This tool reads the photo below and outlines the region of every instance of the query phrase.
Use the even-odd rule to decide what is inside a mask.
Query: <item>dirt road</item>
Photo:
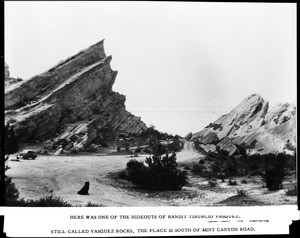
[[[127,155],[107,156],[86,155],[88,156],[79,155],[75,156],[49,156],[40,156],[35,160],[19,160],[21,162],[9,161],[9,169],[6,174],[11,177],[16,186],[20,191],[20,197],[27,199],[37,199],[52,194],[61,198],[75,205],[85,205],[90,202],[107,206],[145,206],[168,205],[168,201],[162,201],[158,199],[149,197],[147,195],[132,191],[129,191],[113,186],[114,181],[108,176],[109,173],[119,171],[125,168],[128,161],[133,158]],[[177,158],[178,162],[197,158],[200,155],[194,150],[193,143],[186,141],[183,151],[177,154]],[[85,196],[77,195],[77,191],[80,190],[86,181],[90,181],[90,196]],[[133,159],[144,160],[147,155],[141,155]]]

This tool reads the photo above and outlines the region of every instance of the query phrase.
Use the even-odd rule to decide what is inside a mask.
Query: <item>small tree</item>
[[[282,187],[282,183],[285,176],[285,159],[286,159],[284,155],[282,154],[275,155],[271,154],[267,155],[265,155],[266,162],[265,167],[265,171],[262,177],[266,184],[266,186],[270,191],[278,190]]]

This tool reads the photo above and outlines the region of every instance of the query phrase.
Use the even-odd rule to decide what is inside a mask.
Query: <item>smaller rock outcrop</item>
[[[23,81],[21,78],[14,78],[10,76],[9,66],[5,63],[5,87],[8,87],[12,85]]]
[[[234,143],[229,139],[231,138],[226,137],[222,139],[217,145],[217,147],[218,145],[220,150],[224,150],[228,152],[230,156],[231,155],[234,155],[238,150],[238,149]]]

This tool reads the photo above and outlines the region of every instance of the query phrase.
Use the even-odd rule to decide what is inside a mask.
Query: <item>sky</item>
[[[101,2],[65,1],[41,2],[35,1],[17,2],[5,2],[5,61],[9,66],[11,76],[27,79],[50,68],[62,60],[104,39],[105,53],[112,56],[111,68],[119,72],[113,90],[126,95],[126,109],[139,117],[149,126],[153,125],[161,131],[184,136],[189,132],[197,132],[224,114],[228,113],[246,97],[253,93],[258,93],[272,105],[282,102],[296,102],[296,3],[213,3],[191,2]]]

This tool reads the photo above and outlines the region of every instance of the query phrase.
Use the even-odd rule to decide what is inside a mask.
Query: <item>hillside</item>
[[[231,154],[237,153],[238,149],[238,145],[240,145],[251,153],[272,153],[285,151],[289,153],[289,152],[294,150],[296,145],[296,105],[287,103],[277,105],[269,109],[269,103],[264,100],[259,94],[252,94],[246,98],[236,107],[230,112],[222,116],[214,122],[209,124],[206,128],[192,135],[192,139],[197,141],[204,150],[209,151],[209,150],[213,151],[217,148],[227,150]]]

